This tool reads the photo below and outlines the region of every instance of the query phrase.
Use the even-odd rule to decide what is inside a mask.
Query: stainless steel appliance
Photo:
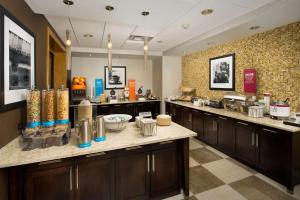
[[[223,102],[219,100],[210,100],[208,106],[215,108],[224,108]]]
[[[106,140],[106,136],[105,127],[104,119],[102,115],[98,115],[100,116],[97,116],[94,123],[95,123],[94,126],[95,127],[94,134],[94,141],[98,142]]]
[[[251,95],[246,95],[235,92],[232,92],[225,94],[223,100],[224,108],[228,110],[235,111],[248,114],[248,107],[253,106],[254,104],[254,100]]]
[[[92,134],[91,128],[89,123],[89,119],[85,119],[78,121],[76,125],[75,126],[75,131],[78,137],[78,144],[80,148],[84,148],[89,147],[91,146],[91,142]]]

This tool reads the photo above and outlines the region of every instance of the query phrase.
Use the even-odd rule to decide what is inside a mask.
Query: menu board
[[[244,69],[244,92],[247,93],[252,93],[256,94],[256,70],[254,69]]]

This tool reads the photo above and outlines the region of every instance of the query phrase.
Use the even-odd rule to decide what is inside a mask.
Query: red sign
[[[254,69],[244,69],[244,92],[247,93],[256,93],[256,70]]]

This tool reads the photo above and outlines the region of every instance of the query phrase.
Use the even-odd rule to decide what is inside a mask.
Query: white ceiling
[[[34,12],[45,15],[60,37],[64,40],[66,29],[72,30],[72,44],[74,47],[91,48],[105,48],[108,33],[112,34],[113,45],[113,49],[142,50],[143,44],[126,42],[130,34],[154,37],[149,44],[149,48],[154,51],[162,51],[170,55],[180,55],[184,51],[191,52],[200,49],[207,48],[207,43],[210,42],[218,43],[249,35],[281,25],[300,20],[300,11],[296,12],[300,5],[300,0],[120,0],[73,0],[75,5],[67,7],[61,0],[25,0]],[[214,10],[213,14],[206,16],[200,14],[201,10],[211,8]],[[109,14],[105,9],[105,5],[112,5],[116,9]],[[250,32],[249,27],[253,25],[259,25],[263,28]],[[149,11],[151,15],[144,17],[140,13],[145,10]],[[83,34],[93,34],[94,38],[84,38]],[[189,28],[185,29],[181,28],[183,24],[189,24]],[[158,43],[161,39],[162,43]]]

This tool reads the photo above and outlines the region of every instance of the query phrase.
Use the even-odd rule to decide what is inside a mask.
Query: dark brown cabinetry
[[[159,113],[160,113],[159,110],[160,110],[159,107],[160,106],[159,103],[155,102],[149,102],[145,103],[136,103],[135,108],[135,113],[136,117],[139,113],[140,112],[151,112],[153,118],[156,118]]]
[[[135,112],[134,111],[134,105],[132,104],[115,104],[110,106],[110,113],[113,114],[127,114],[132,116],[133,118],[129,121],[134,121]]]
[[[173,107],[173,118],[174,122],[179,124],[183,126],[183,107],[176,105]]]
[[[44,162],[36,165],[30,165],[25,168],[25,183],[24,194],[25,198],[20,199],[33,200],[37,200],[41,199],[45,200],[64,199],[69,200],[73,199],[74,182],[73,177],[74,169],[72,161],[66,161],[62,162],[61,160],[53,160],[55,161]]]
[[[232,154],[234,150],[234,137],[232,127],[232,120],[226,117],[220,116],[218,116],[217,119],[217,126],[218,124],[217,131],[217,144],[218,148],[229,154]]]
[[[182,116],[183,126],[189,129],[192,129],[192,124],[193,126],[192,121],[193,123],[192,118],[192,111],[191,113],[189,108],[184,108],[182,109],[183,113],[182,111]]]
[[[107,115],[111,114],[110,107],[107,105],[100,105],[102,106],[97,106],[97,115]]]
[[[209,144],[214,146],[215,145],[217,144],[217,122],[216,118],[213,114],[204,112],[203,115],[203,140]]]
[[[241,160],[253,166],[255,166],[256,158],[257,138],[257,136],[255,130],[255,126],[245,122],[237,121],[238,122],[234,122],[234,126],[235,144],[235,156],[239,158]]]
[[[201,112],[197,110],[192,110],[192,130],[197,133],[197,138],[202,139],[203,137],[203,116],[202,112]]]
[[[113,159],[111,159],[112,155],[107,154],[103,152],[101,153],[91,154],[84,157],[79,158],[75,160],[75,166],[74,170],[75,176],[74,180],[75,182],[74,186],[75,194],[75,200],[91,200],[114,199],[115,189],[114,191],[115,185],[115,163]]]

